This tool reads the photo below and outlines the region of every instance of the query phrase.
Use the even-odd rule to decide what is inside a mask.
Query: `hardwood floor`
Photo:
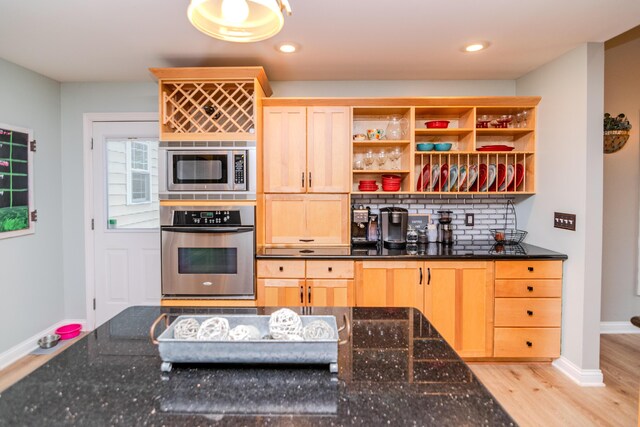
[[[601,366],[606,387],[581,387],[549,364],[470,364],[473,371],[521,427],[532,426],[638,426],[638,410],[640,375],[640,334],[626,334],[622,335],[601,335]]]
[[[606,387],[580,387],[558,370],[547,364],[488,364],[470,363],[471,368],[520,426],[634,426],[638,425],[638,406],[640,378],[640,334],[601,335],[601,366],[604,376]],[[52,358],[55,354],[44,356],[29,355],[0,371],[0,393],[7,388]]]

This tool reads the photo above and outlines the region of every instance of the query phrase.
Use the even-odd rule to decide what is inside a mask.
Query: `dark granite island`
[[[269,366],[175,365],[169,374],[160,372],[161,360],[148,335],[150,325],[163,312],[168,312],[172,318],[185,313],[217,314],[234,313],[269,314],[276,309],[267,308],[235,309],[171,309],[155,307],[134,307],[124,311],[0,395],[0,425],[32,425],[36,426],[75,425],[323,425],[367,425],[499,426],[516,424],[418,310],[393,308],[313,308],[313,314],[335,314],[340,325],[345,313],[351,320],[352,331],[346,343],[339,346],[339,375],[331,374],[327,366]]]

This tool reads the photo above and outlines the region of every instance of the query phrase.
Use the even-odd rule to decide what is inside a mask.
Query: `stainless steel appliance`
[[[438,211],[439,215],[440,213],[438,228],[438,241],[446,245],[452,245],[454,241],[453,240],[453,227],[451,224],[453,218],[452,215],[452,211]]]
[[[376,245],[378,240],[377,227],[377,215],[371,215],[369,207],[365,208],[361,205],[356,208],[355,204],[352,208],[351,239],[351,243],[354,245]]]
[[[408,222],[408,212],[405,208],[391,207],[390,207],[380,209],[381,221],[381,238],[384,247],[394,249],[406,247],[406,238]]]
[[[241,299],[254,297],[255,293],[254,265],[255,243],[255,208],[251,206],[204,207],[200,206],[160,206],[161,231],[162,291],[163,296],[200,296]]]
[[[181,142],[160,142],[158,163],[159,171],[159,196],[161,200],[182,199],[192,199],[196,200],[209,199],[225,199],[256,200],[256,165],[255,146],[249,146],[252,142],[229,142],[235,146],[224,147],[218,146],[223,142]]]

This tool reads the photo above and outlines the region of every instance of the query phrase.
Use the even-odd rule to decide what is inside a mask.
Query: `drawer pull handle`
[[[279,271],[282,272],[283,272],[284,268],[283,270],[283,266],[279,266]]]
[[[531,272],[535,271],[534,270],[534,267],[528,267],[528,271]]]
[[[529,347],[532,347],[533,343],[530,341],[526,341],[526,345]]]
[[[530,310],[527,310],[527,313],[529,316],[533,316],[534,312]]]
[[[332,272],[332,267],[328,267],[328,272]]]
[[[315,240],[313,239],[299,239],[299,241],[306,243],[312,242]]]
[[[527,286],[527,290],[530,292],[532,292],[534,290],[533,286],[529,286],[531,285]]]

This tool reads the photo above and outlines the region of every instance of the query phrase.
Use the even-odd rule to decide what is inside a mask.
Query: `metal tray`
[[[172,368],[172,363],[206,363],[241,364],[329,364],[329,369],[333,374],[338,372],[337,362],[338,352],[338,330],[335,316],[301,316],[303,327],[315,320],[323,320],[333,329],[335,338],[330,340],[300,341],[285,341],[267,339],[242,341],[211,341],[174,339],[174,326],[181,320],[187,318],[193,318],[201,322],[215,316],[209,315],[184,315],[177,317],[156,340],[155,335],[155,329],[158,323],[164,318],[168,322],[167,314],[163,313],[152,325],[150,331],[150,336],[153,343],[158,345],[159,354],[162,360],[161,370],[168,373]],[[251,325],[257,327],[262,336],[268,336],[270,315],[220,315],[228,320],[230,328],[240,325]],[[345,315],[345,327],[349,329],[347,317]]]

